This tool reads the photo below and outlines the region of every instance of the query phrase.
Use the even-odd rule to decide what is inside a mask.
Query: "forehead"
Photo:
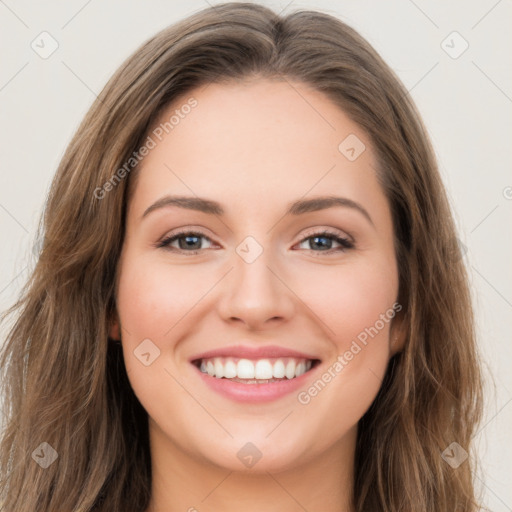
[[[210,84],[193,90],[176,100],[162,112],[149,134],[154,146],[141,162],[134,201],[139,212],[150,201],[165,193],[171,193],[214,197],[238,211],[250,206],[261,210],[262,205],[281,204],[304,196],[340,192],[358,201],[374,202],[382,194],[375,175],[376,164],[371,142],[365,132],[325,95],[304,84],[285,80],[260,80],[222,84]]]

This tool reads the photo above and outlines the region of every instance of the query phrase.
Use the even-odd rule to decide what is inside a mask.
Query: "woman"
[[[67,149],[53,183],[44,216],[44,238],[38,263],[20,301],[9,311],[17,316],[1,354],[7,419],[2,442],[2,512],[65,511],[285,510],[470,512],[479,509],[472,483],[471,438],[481,414],[481,387],[469,290],[450,209],[427,135],[406,90],[376,52],[355,31],[330,15],[301,11],[282,18],[261,5],[229,3],[204,10],[155,35],[121,66],[98,97]]]

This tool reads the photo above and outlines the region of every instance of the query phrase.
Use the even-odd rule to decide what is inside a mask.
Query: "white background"
[[[495,512],[512,511],[512,443],[510,439],[512,408],[511,356],[512,268],[512,232],[511,228],[512,190],[511,160],[512,156],[512,70],[510,52],[512,45],[512,5],[510,0],[455,1],[397,0],[384,2],[355,0],[301,2],[288,0],[259,2],[285,14],[300,8],[316,9],[335,15],[358,30],[377,50],[396,72],[417,104],[431,136],[456,217],[461,242],[468,248],[464,258],[470,271],[482,358],[488,380],[486,417],[476,438],[482,463],[477,479],[490,509]],[[32,251],[36,227],[52,177],[67,144],[93,100],[120,63],[144,41],[169,24],[217,2],[148,0],[141,2],[115,0],[85,0],[33,2],[26,0],[0,0],[0,43],[2,51],[0,74],[0,132],[1,150],[0,173],[0,311],[5,310],[15,298],[35,261]],[[30,47],[45,30],[59,43],[56,51],[45,60]],[[456,60],[447,54],[441,44],[452,46],[452,53],[462,49],[463,40],[449,35],[456,30],[470,46]]]

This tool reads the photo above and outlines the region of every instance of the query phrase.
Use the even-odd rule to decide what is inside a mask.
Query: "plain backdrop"
[[[477,479],[492,512],[512,511],[512,443],[510,437],[512,422],[511,342],[512,282],[512,238],[511,221],[512,198],[511,152],[512,134],[512,70],[510,52],[512,45],[512,5],[510,0],[453,1],[395,0],[385,2],[360,0],[299,2],[286,0],[259,2],[285,14],[305,7],[335,15],[356,29],[373,45],[403,81],[420,110],[432,140],[457,221],[465,262],[470,272],[482,358],[488,382],[485,419],[475,439],[482,462]],[[169,24],[217,2],[203,0],[179,1],[149,0],[142,2],[114,0],[85,0],[33,2],[26,0],[0,0],[0,144],[0,312],[12,304],[35,263],[35,233],[51,180],[67,144],[94,99],[116,68],[144,41]]]

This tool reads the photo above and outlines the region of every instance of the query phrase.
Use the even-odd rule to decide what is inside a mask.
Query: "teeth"
[[[255,361],[247,359],[240,359],[217,357],[201,361],[200,370],[204,373],[217,378],[238,379],[248,379],[266,381],[273,379],[292,379],[303,374],[311,368],[312,364],[311,360],[291,358],[267,359],[260,359]]]
[[[269,379],[273,378],[273,367],[269,360],[258,360],[255,366],[255,373],[254,377],[257,379]]]
[[[295,377],[297,377],[303,374],[306,370],[306,366],[305,362],[301,362],[296,366],[295,373]]]
[[[224,366],[224,377],[227,378],[233,378],[237,376],[237,365],[231,360],[227,360]]]
[[[287,363],[285,370],[285,372],[286,378],[291,379],[295,377],[296,375],[296,366],[295,361],[291,360]]]
[[[255,375],[255,370],[253,362],[249,360],[245,359],[239,359],[237,366],[237,377],[244,379],[254,379]]]
[[[220,378],[222,378],[224,375],[224,367],[219,359],[215,359],[217,360],[214,360],[214,365],[215,375]]]
[[[278,360],[274,363],[273,370],[273,374],[274,378],[284,378],[285,376],[285,366],[283,361],[282,360]]]

